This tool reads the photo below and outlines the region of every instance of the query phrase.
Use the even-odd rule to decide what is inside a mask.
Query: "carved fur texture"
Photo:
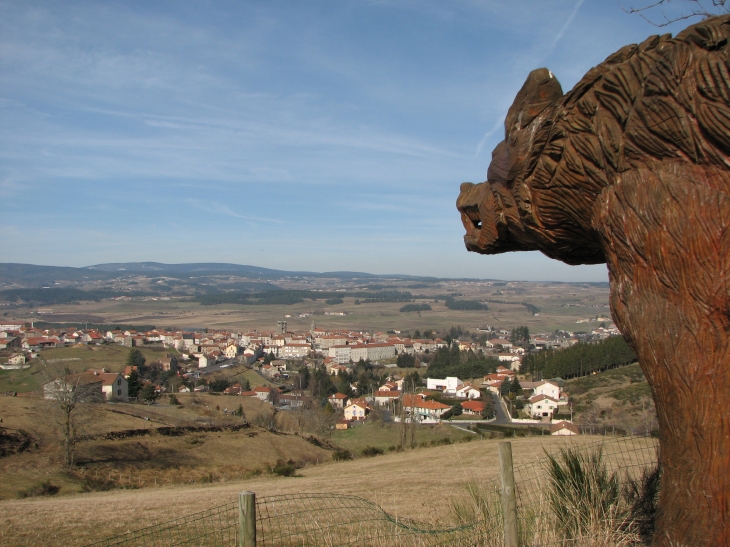
[[[619,172],[674,161],[713,166],[726,171],[730,166],[730,65],[728,61],[729,17],[720,17],[694,25],[673,38],[668,35],[650,37],[641,44],[626,46],[587,73],[571,92],[564,95],[555,77],[546,69],[533,70],[510,109],[505,122],[505,139],[494,151],[487,182],[479,184],[464,183],[457,205],[467,232],[465,240],[468,250],[488,254],[519,250],[537,250],[569,264],[605,263],[602,243],[592,229],[592,205],[603,190],[614,183]]]
[[[660,430],[660,459],[663,471],[658,519],[653,546],[730,546],[730,57],[730,16],[707,19],[675,36],[653,36],[638,45],[626,46],[591,71],[565,96],[555,78],[546,68],[533,71],[516,98],[505,121],[505,140],[496,147],[485,184],[463,183],[457,203],[466,231],[466,249],[484,254],[533,249],[570,264],[607,263],[611,288],[611,307],[614,320],[637,353],[655,399]]]

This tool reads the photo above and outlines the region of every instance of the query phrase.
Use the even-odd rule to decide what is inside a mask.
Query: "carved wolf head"
[[[532,71],[516,97],[508,112],[505,122],[505,139],[494,149],[487,175],[487,181],[479,184],[463,183],[457,203],[466,232],[464,239],[467,250],[484,254],[494,254],[522,250],[539,250],[538,243],[524,224],[523,217],[531,213],[529,192],[521,185],[536,148],[542,148],[535,140],[539,128],[549,119],[555,107],[563,96],[560,84],[550,71],[543,68]]]

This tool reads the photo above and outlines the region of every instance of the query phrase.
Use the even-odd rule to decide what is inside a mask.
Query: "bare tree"
[[[308,412],[309,420],[308,420],[311,430],[317,435],[330,437],[332,430],[336,421],[335,413],[326,407],[320,407],[316,405],[312,405]]]
[[[678,2],[672,3],[672,0],[656,0],[648,5],[637,7],[621,8],[626,12],[632,14],[637,14],[649,23],[657,27],[665,27],[677,21],[686,20],[696,17],[705,18],[730,13],[730,8],[726,4],[727,0],[683,0],[685,9],[678,7]]]
[[[307,400],[299,399],[297,402],[297,406],[293,409],[292,414],[293,415],[300,434],[302,434],[310,418],[310,411],[311,403]]]
[[[50,379],[44,386],[44,397],[49,401],[51,413],[59,427],[59,431],[62,441],[65,465],[73,466],[75,462],[75,448],[84,425],[93,420],[97,404],[102,403],[105,399],[101,389],[101,380],[96,381],[93,373],[82,373],[72,374],[68,368],[63,368],[59,372],[46,364],[46,374]]]
[[[415,386],[412,382],[407,386],[404,382],[403,391],[399,399],[400,436],[400,446],[404,449],[407,447],[414,448],[416,445],[416,430],[417,426]]]

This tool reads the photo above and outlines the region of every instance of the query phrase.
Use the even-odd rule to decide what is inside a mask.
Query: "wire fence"
[[[208,546],[245,547],[344,547],[348,546],[369,547],[505,546],[504,537],[501,478],[497,476],[485,483],[468,485],[466,494],[453,504],[454,526],[445,528],[392,516],[375,503],[356,496],[329,494],[304,494],[258,497],[255,501],[254,539],[244,537],[243,521],[247,519],[241,502],[233,502],[198,513],[134,531],[93,544],[93,547],[112,546],[139,547]],[[616,522],[600,523],[587,536],[584,529],[565,535],[555,526],[556,514],[550,502],[550,474],[545,463],[548,454],[558,455],[573,447],[585,453],[600,453],[607,473],[620,479],[622,484],[637,478],[656,465],[658,440],[644,437],[615,437],[585,443],[578,437],[546,445],[544,457],[513,467],[516,490],[518,542],[513,544],[527,547],[618,546],[641,545],[641,537],[635,529],[637,523]],[[621,533],[614,538],[613,529]]]
[[[175,546],[186,547],[238,547],[238,523],[239,511],[237,502],[232,502],[214,508],[136,530],[91,544],[96,547],[171,547]]]

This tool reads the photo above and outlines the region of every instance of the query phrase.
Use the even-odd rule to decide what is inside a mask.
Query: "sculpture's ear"
[[[549,70],[545,68],[541,68],[532,71],[518,93],[508,112],[505,122],[507,136],[514,129],[521,129],[525,127],[547,107],[557,103],[563,95],[561,85]]]

